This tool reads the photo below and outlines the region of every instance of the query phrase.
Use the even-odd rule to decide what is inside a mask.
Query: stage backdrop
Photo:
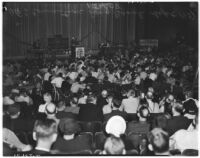
[[[3,56],[6,57],[23,56],[27,54],[27,50],[31,48],[34,41],[38,39],[42,40],[42,46],[44,49],[47,45],[47,39],[57,34],[61,35],[69,38],[69,47],[70,43],[71,37],[75,36],[80,40],[82,45],[87,49],[98,49],[98,43],[108,40],[114,43],[126,43],[135,39],[135,28],[136,14],[134,6],[121,3],[63,3],[31,2],[10,2],[8,3],[4,3],[3,22]]]

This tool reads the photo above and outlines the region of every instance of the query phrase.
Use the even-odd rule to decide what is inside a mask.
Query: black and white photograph
[[[198,53],[199,49],[199,1],[174,1],[157,2],[151,1],[87,1],[59,1],[20,1],[8,1],[1,2],[2,8],[2,65],[2,99],[2,156],[56,156],[180,156],[198,156],[198,143],[199,95],[198,91],[199,79]]]

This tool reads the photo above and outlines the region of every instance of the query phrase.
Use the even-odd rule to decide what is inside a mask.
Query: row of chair
[[[82,132],[77,135],[79,137],[84,137],[89,141],[87,142],[91,145],[91,149],[100,149],[102,150],[104,146],[104,143],[107,137],[107,134],[103,132],[95,132],[94,134],[91,132]],[[137,133],[128,133],[130,134],[126,135],[126,139],[130,140],[135,149],[137,149],[141,143],[145,141],[146,143],[146,136],[145,134]],[[32,133],[33,132],[24,133],[26,132],[21,132],[16,134],[18,138],[19,138],[22,143],[26,144],[30,144],[34,147],[36,144],[35,140],[33,140]]]

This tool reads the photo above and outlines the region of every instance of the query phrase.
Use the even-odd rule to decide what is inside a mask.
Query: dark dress
[[[88,122],[93,121],[102,121],[103,119],[103,114],[102,109],[98,108],[98,106],[90,103],[84,105],[80,105],[80,109],[79,111],[78,118],[80,121],[84,121]]]

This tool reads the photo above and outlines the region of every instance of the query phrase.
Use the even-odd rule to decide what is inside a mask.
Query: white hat
[[[105,129],[108,134],[112,134],[117,137],[120,137],[120,135],[125,133],[126,127],[126,121],[120,116],[114,116],[112,117],[108,120],[108,121],[106,125],[106,128]]]
[[[3,105],[10,105],[14,104],[14,101],[11,99],[9,98],[11,97],[5,96],[3,99]]]

